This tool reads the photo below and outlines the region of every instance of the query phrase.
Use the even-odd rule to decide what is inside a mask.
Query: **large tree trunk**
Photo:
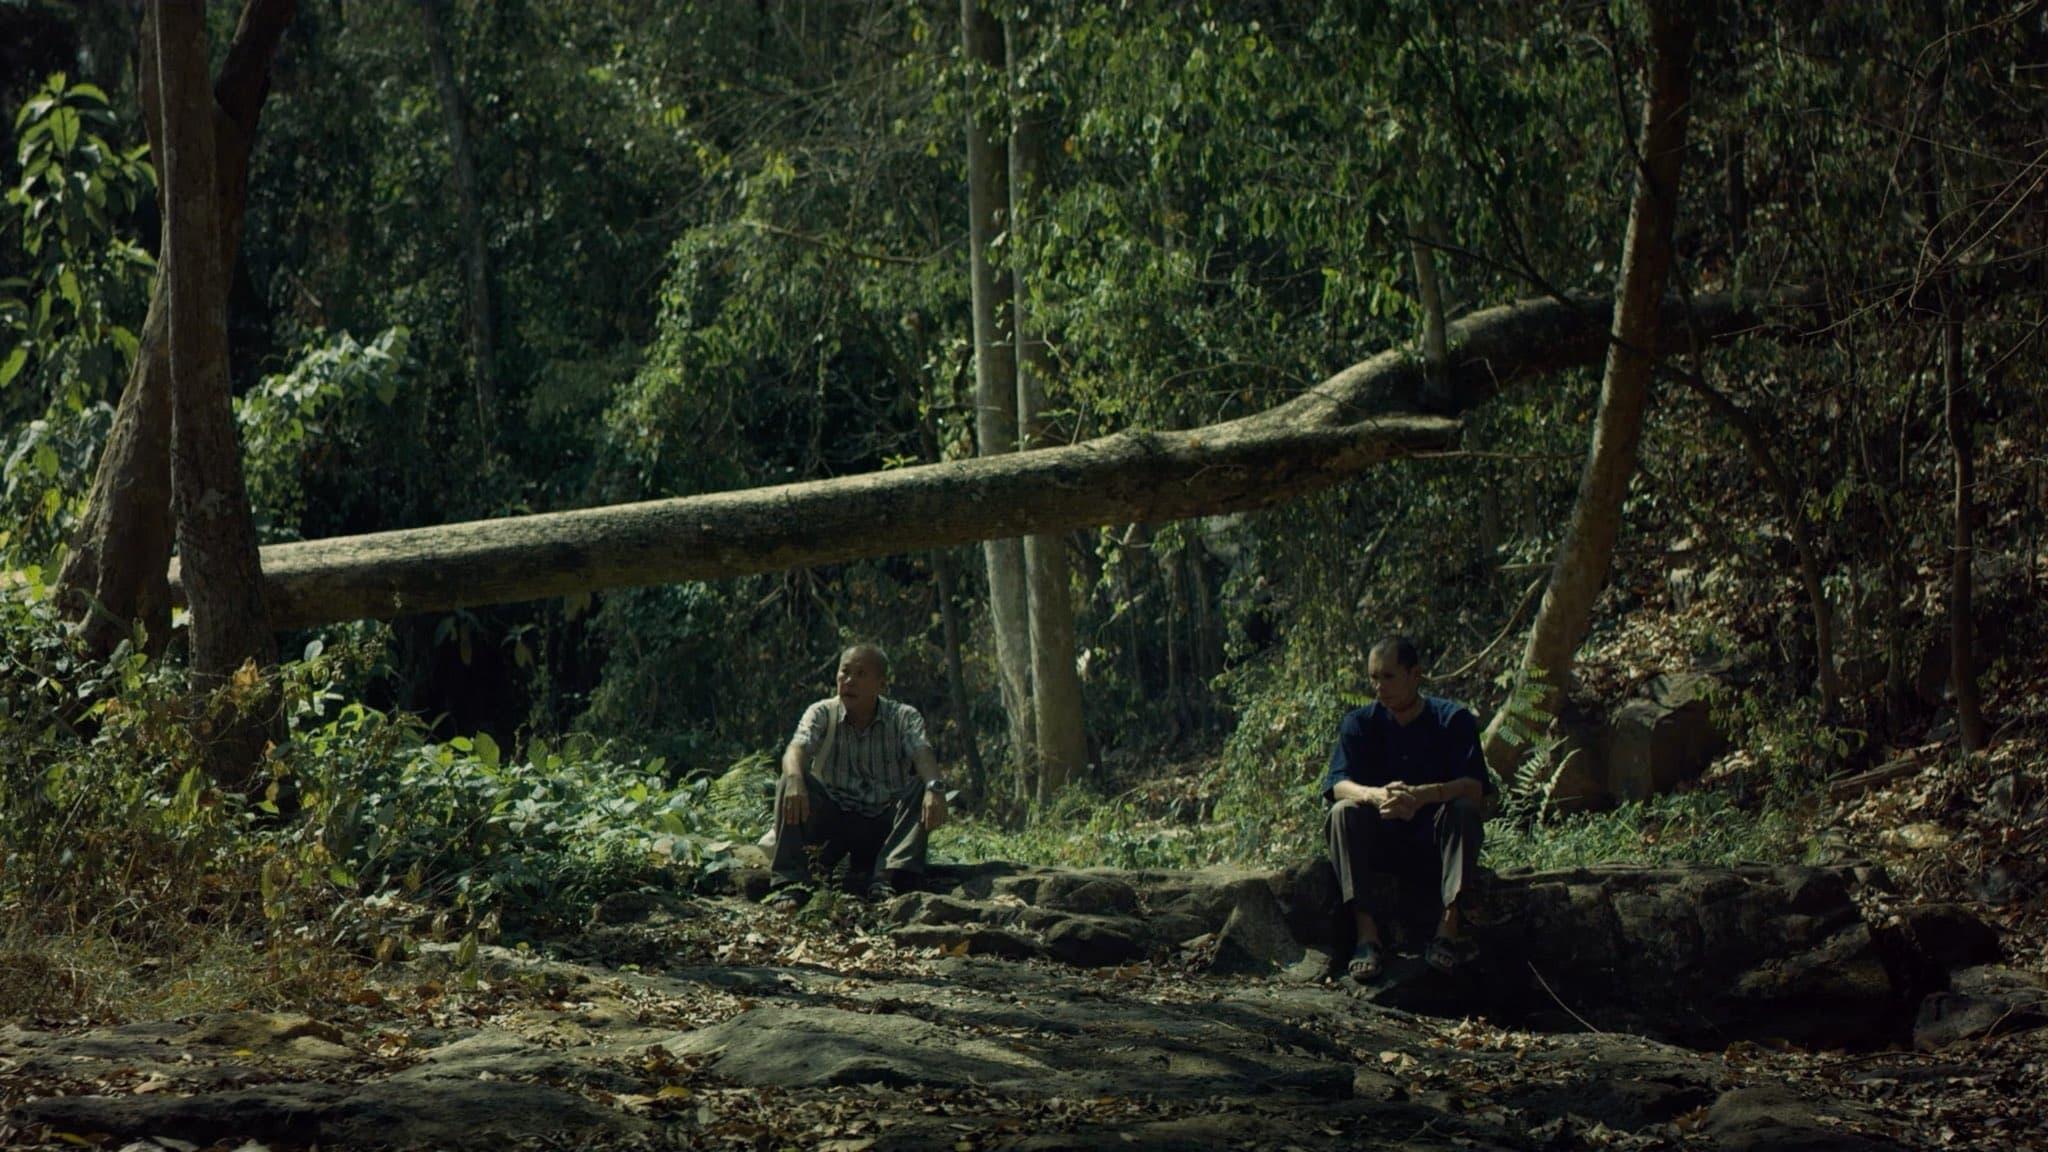
[[[137,354],[95,477],[85,513],[59,575],[60,600],[69,616],[82,622],[85,639],[99,653],[110,652],[141,623],[153,652],[167,640],[171,600],[165,574],[173,546],[170,465],[170,366],[168,332],[168,277],[160,274],[154,287]],[[268,85],[270,63],[296,8],[294,0],[249,0],[213,88],[214,159],[221,225],[219,235],[223,268],[233,267],[244,213],[249,158]],[[154,22],[143,20],[139,84],[154,155],[162,156]]]
[[[1009,333],[1013,280],[990,255],[990,246],[1002,230],[1009,199],[1004,135],[981,106],[992,79],[1002,77],[1006,64],[1002,25],[974,0],[962,0],[962,28],[968,71],[967,155],[968,165],[977,443],[980,456],[992,457],[1015,451],[1018,442],[1016,354]],[[1011,760],[1021,773],[1034,763],[1035,728],[1032,702],[1030,625],[1023,544],[1015,538],[986,539],[984,547],[1002,693],[1011,739]]]
[[[1648,391],[1660,337],[1663,298],[1673,255],[1672,238],[1689,106],[1694,29],[1692,9],[1682,0],[1651,0],[1648,87],[1641,132],[1638,175],[1625,245],[1612,342],[1608,351],[1600,406],[1570,528],[1560,549],[1522,660],[1523,679],[1542,678],[1541,709],[1554,713],[1566,691],[1576,651],[1587,633],[1595,600],[1607,579],[1627,488],[1634,473]],[[1511,779],[1525,749],[1505,708],[1490,723],[1484,743],[1488,764],[1504,780]]]
[[[446,131],[462,234],[467,293],[467,332],[480,432],[487,443],[497,414],[494,340],[495,314],[490,283],[488,248],[472,148],[466,122],[467,109],[452,62],[443,25],[442,0],[418,0],[422,26]]]
[[[1382,352],[1264,413],[1186,432],[1131,431],[1064,447],[777,487],[268,546],[262,552],[266,601],[277,629],[771,571],[1085,527],[1148,522],[1269,507],[1320,490],[1390,458],[1452,443],[1458,425],[1448,418],[1387,414],[1423,389],[1426,369],[1404,349]],[[1452,407],[1469,409],[1521,380],[1598,362],[1610,340],[1611,306],[1542,299],[1483,309],[1450,325]],[[1676,301],[1667,305],[1671,326],[1693,321],[1704,339],[1754,332],[1791,312],[1805,323],[1818,294],[1792,297],[1770,315],[1737,297],[1697,296],[1684,317]]]
[[[220,238],[225,222],[216,181],[214,103],[206,83],[207,52],[203,10],[188,0],[155,0],[151,10],[156,34],[164,193],[170,377],[172,503],[177,515],[177,541],[189,597],[191,666],[201,688],[218,685],[249,661],[266,667],[276,660],[264,605],[256,537],[246,494],[230,396],[226,318],[227,274]]]
[[[1085,771],[1087,751],[1082,698],[1077,668],[1069,569],[1063,537],[1058,533],[1032,535],[1023,541],[1029,607],[1034,728],[1039,761],[1038,798],[1043,802]],[[1014,22],[1006,27],[1013,115],[1009,149],[1010,233],[1013,253],[1019,251],[1025,230],[1033,226],[1033,197],[1038,195],[1044,157],[1045,131],[1042,113],[1024,108],[1014,89],[1024,56],[1023,30]],[[1051,427],[1044,414],[1046,406],[1045,382],[1051,366],[1044,340],[1030,322],[1023,262],[1012,260],[1019,426],[1025,448],[1040,448],[1050,444]]]

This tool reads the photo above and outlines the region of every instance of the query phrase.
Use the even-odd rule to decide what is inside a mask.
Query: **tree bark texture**
[[[1070,587],[1071,579],[1063,537],[1058,533],[1029,535],[1023,542],[1030,628],[1034,731],[1039,764],[1037,795],[1042,802],[1086,771],[1087,750],[1083,703],[1076,661],[1075,629]],[[1023,27],[1014,22],[1005,27],[1012,98],[1012,125],[1009,143],[1010,234],[1014,253],[1033,222],[1031,198],[1037,195],[1045,156],[1045,128],[1041,113],[1025,107],[1016,89],[1025,50]],[[1045,384],[1051,365],[1044,339],[1031,323],[1022,260],[1012,259],[1013,327],[1016,348],[1017,402],[1022,448],[1042,448],[1051,443]]]
[[[198,0],[155,0],[151,11],[156,34],[164,194],[170,378],[172,504],[177,514],[177,540],[190,600],[191,666],[201,687],[221,683],[247,661],[274,664],[274,646],[263,605],[258,551],[245,488],[229,392],[226,316],[227,281],[214,141],[215,106],[206,81],[207,54],[203,6]]]
[[[1401,414],[1426,383],[1421,361],[1394,349],[1345,369],[1281,405],[1253,416],[1183,432],[1128,431],[1069,446],[798,484],[268,546],[262,550],[266,602],[274,629],[531,600],[606,589],[729,577],[1087,527],[1154,522],[1270,507],[1339,482],[1385,460],[1452,444],[1458,425],[1448,417]],[[1539,299],[1484,309],[1449,325],[1453,408],[1469,408],[1524,380],[1598,362],[1608,343],[1611,305]],[[1690,315],[1704,339],[1754,333],[1786,313],[1742,298],[1706,294],[1691,301]],[[1803,321],[1815,299],[1800,296],[1789,305]],[[1674,300],[1667,324],[1685,323]],[[182,593],[181,577],[173,568],[173,596]]]
[[[1433,217],[1427,210],[1417,207],[1409,211],[1410,226],[1416,234],[1410,242],[1419,300],[1423,308],[1422,353],[1432,372],[1441,375],[1447,355],[1445,328],[1445,302],[1433,244],[1441,239]]]
[[[444,27],[443,0],[419,0],[422,27],[446,131],[462,236],[467,294],[467,332],[480,433],[488,443],[497,413],[495,361],[495,316],[487,241],[474,158],[467,125],[467,107],[453,65]]]
[[[1011,318],[1013,284],[1002,263],[992,258],[990,247],[1002,231],[1009,204],[1005,134],[982,103],[1006,68],[1003,26],[975,0],[962,0],[962,31],[968,70],[967,154],[969,187],[971,283],[974,343],[976,428],[979,454],[986,458],[1014,452],[1018,443],[1016,354],[1008,327]],[[1011,741],[1011,761],[1021,772],[1035,761],[1029,606],[1022,541],[1011,537],[985,539],[984,548],[1000,682]]]
[[[1593,606],[1608,577],[1625,495],[1635,467],[1654,360],[1659,344],[1665,289],[1673,257],[1672,239],[1690,99],[1694,14],[1685,0],[1653,0],[1649,5],[1648,83],[1639,146],[1639,168],[1624,249],[1612,341],[1607,353],[1600,405],[1570,527],[1562,543],[1524,653],[1521,670],[1524,680],[1541,675],[1544,689],[1538,706],[1553,714],[1564,696],[1577,650],[1589,628]],[[1484,745],[1489,766],[1505,781],[1511,780],[1524,750],[1504,709],[1489,725]]]
[[[69,616],[82,622],[85,639],[97,653],[109,653],[142,622],[151,651],[159,650],[167,638],[171,600],[165,575],[174,543],[170,469],[169,277],[160,274],[155,283],[134,363],[96,472],[87,507],[59,575],[60,600]],[[296,8],[295,0],[249,0],[213,88],[214,157],[221,224],[219,235],[223,268],[233,268],[244,214],[249,158],[268,85],[270,63]],[[163,156],[154,25],[147,17],[140,23],[142,46],[138,79],[153,156]]]

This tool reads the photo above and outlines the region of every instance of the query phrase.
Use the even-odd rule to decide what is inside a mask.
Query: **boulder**
[[[1255,878],[1234,885],[1235,906],[1218,935],[1216,949],[1210,964],[1211,970],[1220,974],[1270,975],[1300,962],[1305,952],[1271,887]]]
[[[891,934],[892,939],[905,946],[916,948],[934,948],[957,955],[988,956],[1014,960],[1027,960],[1045,956],[1047,948],[1031,937],[1007,929],[976,924],[938,924],[934,925],[913,925],[895,929]]]
[[[1141,941],[1142,929],[1133,922],[1092,917],[1072,916],[1054,925],[1046,934],[1046,949],[1055,958],[1079,967],[1104,967],[1127,963],[1142,958],[1147,950]]]
[[[1992,965],[1969,967],[1951,974],[1949,989],[1932,993],[1921,1001],[1913,1025],[1914,1046],[1923,1051],[1934,1051],[1960,1041],[2048,1026],[2048,988],[2038,975]]]
[[[1549,809],[1562,813],[1570,813],[1594,810],[1611,805],[1612,794],[1607,784],[1605,765],[1596,749],[1581,747],[1568,750],[1557,764],[1549,781],[1547,802]]]
[[[1878,930],[1878,941],[1891,967],[1893,978],[1903,992],[1917,999],[1921,994],[1946,989],[1949,972],[1998,961],[2001,952],[1998,932],[1965,905],[1939,902],[1898,907]]]
[[[1680,785],[1695,780],[1726,747],[1726,741],[1713,725],[1708,697],[1719,682],[1706,674],[1659,675],[1646,688],[1644,697],[1626,702],[1612,716],[1606,759],[1608,789],[1618,801],[1639,801],[1675,790]]]
[[[1857,1133],[1843,1122],[1851,1118],[1869,1122],[1868,1118],[1844,1116],[1841,1111],[1819,1108],[1783,1085],[1767,1084],[1725,1091],[1708,1109],[1702,1129],[1724,1152],[1890,1152],[1901,1145]]]
[[[1594,869],[1498,877],[1476,926],[1479,986],[1497,1017],[1567,1022],[1574,1019],[1691,1044],[1721,1046],[1734,1039],[1772,1037],[1825,1046],[1882,1044],[1903,1035],[1904,1007],[1881,950],[1850,897],[1847,882],[1801,871],[1743,868]]]

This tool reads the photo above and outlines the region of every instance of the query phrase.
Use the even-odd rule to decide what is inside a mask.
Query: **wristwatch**
[[[944,780],[936,778],[925,782],[924,788],[926,792],[933,793],[942,792],[945,788]]]

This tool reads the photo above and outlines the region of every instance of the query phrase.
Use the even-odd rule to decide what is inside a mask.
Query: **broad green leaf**
[[[4,387],[18,375],[25,365],[28,354],[28,346],[24,344],[17,346],[0,364],[0,387]]]
[[[69,153],[76,143],[81,129],[80,118],[75,110],[68,108],[59,108],[50,119],[52,138],[60,152]]]

